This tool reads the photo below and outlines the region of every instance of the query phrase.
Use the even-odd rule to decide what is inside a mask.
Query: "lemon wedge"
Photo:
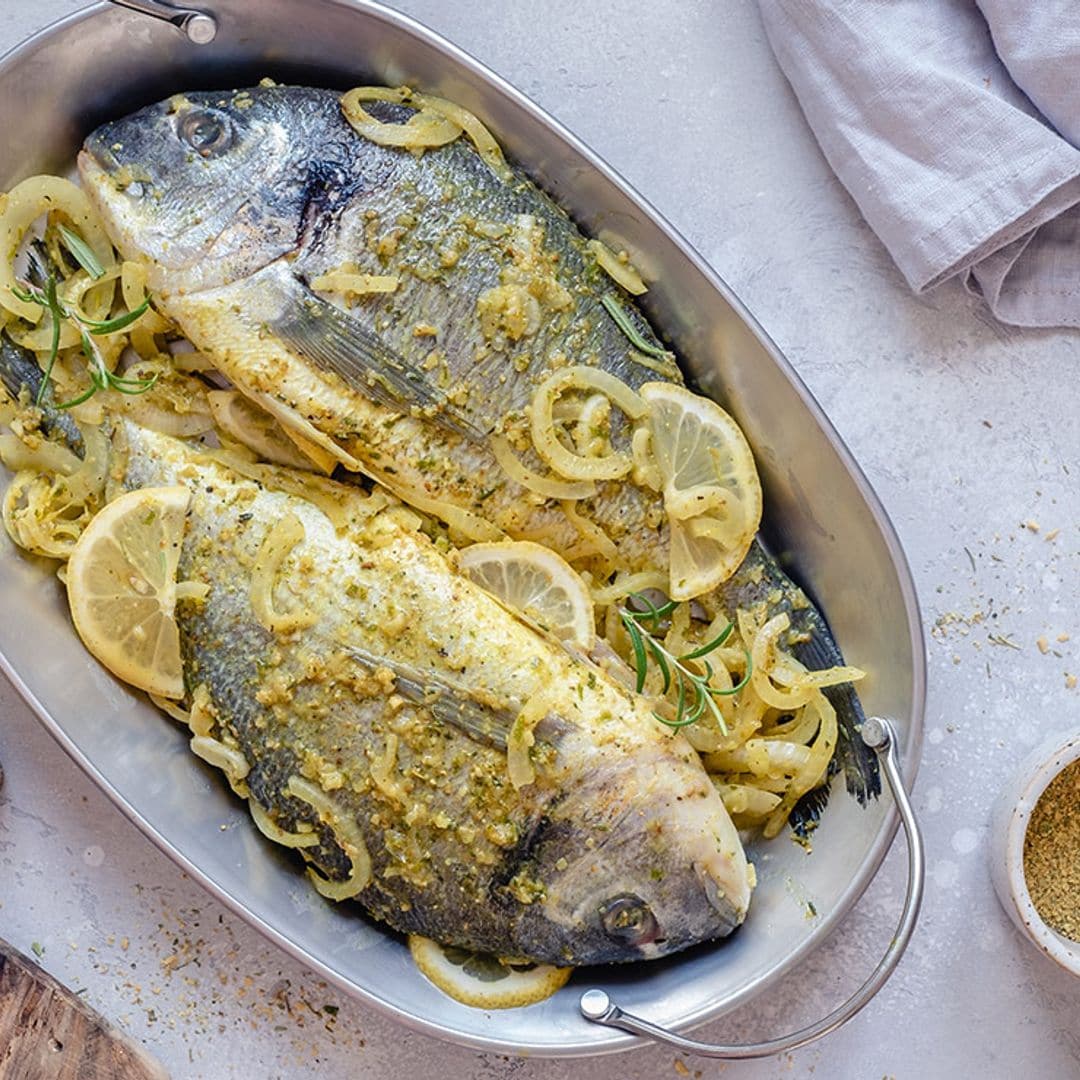
[[[291,437],[271,415],[237,391],[209,391],[207,397],[215,425],[224,433],[250,449],[262,459],[273,464],[310,471],[316,465],[325,472],[332,472],[334,463],[320,448],[306,444],[303,450],[296,444],[300,437]]]
[[[528,541],[473,544],[459,553],[459,568],[475,583],[509,607],[523,614],[558,637],[588,651],[595,642],[595,624],[591,594],[581,577],[561,556],[540,544]]]
[[[537,1003],[553,995],[568,981],[573,969],[541,965],[518,966],[505,963],[490,955],[472,953],[463,949],[442,946],[430,939],[414,935],[409,937],[409,948],[419,970],[439,989],[461,1004],[483,1009],[500,1009],[520,1007]]]
[[[184,697],[183,672],[175,608],[178,596],[204,595],[207,587],[192,582],[177,586],[176,576],[191,494],[185,486],[147,488],[126,493],[106,505],[82,532],[68,563],[66,580],[69,603],[76,630],[89,652],[117,677],[135,687],[165,698],[178,699]]]
[[[744,559],[757,531],[762,511],[762,492],[751,449],[738,425],[719,405],[680,386],[662,382],[645,383],[638,392],[647,405],[651,452],[662,480],[664,500],[671,531],[670,597],[683,602],[705,593],[728,579]]]

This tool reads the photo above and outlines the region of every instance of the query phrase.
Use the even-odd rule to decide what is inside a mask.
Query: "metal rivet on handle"
[[[592,988],[583,993],[580,999],[579,1007],[583,1015],[589,1020],[599,1020],[607,1014],[611,1007],[610,999],[607,993],[597,988]]]
[[[178,7],[160,0],[110,0],[116,5],[168,23],[183,33],[194,45],[206,45],[215,40],[218,30],[217,19],[212,15],[196,8]]]
[[[864,742],[869,748],[875,750],[884,749],[890,740],[891,734],[888,726],[882,718],[872,716],[864,720],[861,726],[861,735]]]
[[[210,43],[217,37],[217,22],[212,16],[200,13],[189,18],[184,26],[184,30],[191,43],[198,45],[205,45]]]

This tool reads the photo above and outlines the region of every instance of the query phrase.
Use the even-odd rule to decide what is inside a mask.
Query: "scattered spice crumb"
[[[1048,639],[1045,635],[1042,635],[1036,639],[1036,644],[1041,654],[1046,655],[1049,651],[1050,647]]]
[[[39,941],[32,941],[30,948],[36,957],[41,958],[45,952],[45,948]]]
[[[1056,639],[1059,643],[1064,643],[1070,641],[1070,634],[1062,632],[1058,635]]]
[[[1076,675],[1067,673],[1065,677],[1065,684],[1067,689],[1073,689],[1077,687],[1078,680]]]
[[[1060,533],[1060,528],[1054,528],[1046,533],[1044,539],[1049,542],[1053,542],[1057,537]]]
[[[1032,519],[1029,519],[1023,523],[1024,527],[1033,533],[1038,533],[1040,530],[1040,526],[1038,522]]]
[[[690,1071],[681,1059],[675,1059],[674,1064],[674,1071],[679,1075],[685,1077],[690,1075]]]

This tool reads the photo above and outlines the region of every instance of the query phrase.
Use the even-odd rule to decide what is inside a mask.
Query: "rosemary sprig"
[[[600,301],[618,327],[636,349],[644,354],[659,358],[670,359],[670,352],[646,341],[613,294],[607,293],[602,296]]]
[[[718,689],[710,685],[714,669],[706,657],[726,642],[735,628],[731,621],[716,637],[693,650],[680,656],[673,655],[656,635],[661,620],[672,613],[679,605],[673,601],[657,606],[642,594],[634,593],[628,598],[636,606],[619,608],[619,614],[630,640],[636,671],[636,689],[639,694],[644,688],[651,656],[662,677],[664,695],[669,693],[673,685],[676,690],[675,719],[668,719],[656,712],[654,716],[668,727],[681,728],[693,723],[709,711],[723,734],[727,734],[727,725],[714,698],[736,694],[746,686],[751,676],[752,662],[748,652],[745,675],[737,685],[729,689]],[[686,665],[700,663],[702,670]]]
[[[59,299],[55,277],[49,271],[41,288],[22,280],[14,290],[15,295],[25,302],[33,302],[50,313],[52,332],[49,354],[35,399],[35,405],[41,406],[58,355],[62,322],[68,319],[79,328],[82,351],[87,360],[91,384],[87,391],[75,398],[56,405],[60,409],[68,409],[86,401],[98,391],[110,388],[127,395],[137,395],[149,391],[158,380],[160,372],[147,379],[132,379],[117,375],[108,370],[104,358],[93,337],[114,333],[133,325],[149,308],[149,296],[135,309],[111,319],[100,321],[86,319],[67,308]],[[92,252],[78,236],[61,226],[62,232],[68,233],[86,247],[95,266],[101,269]],[[82,263],[82,257],[69,245],[73,255]],[[83,264],[88,273],[94,276],[90,265]]]

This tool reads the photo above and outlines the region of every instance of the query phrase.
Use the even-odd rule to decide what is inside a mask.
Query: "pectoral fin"
[[[375,657],[360,650],[352,650],[351,654],[357,662],[370,671],[385,667],[395,675],[395,692],[411,703],[429,709],[436,719],[458,729],[472,739],[502,750],[506,749],[510,729],[520,711],[520,706],[513,703],[497,704],[483,701],[466,689],[434,675],[391,660]]]
[[[319,296],[289,271],[275,275],[275,287],[282,292],[277,314],[268,323],[268,329],[292,351],[323,371],[333,372],[352,388],[378,403],[398,411],[421,414],[445,429],[473,438],[481,436],[465,414],[428,378],[428,373],[411,366],[375,333],[347,312]]]

